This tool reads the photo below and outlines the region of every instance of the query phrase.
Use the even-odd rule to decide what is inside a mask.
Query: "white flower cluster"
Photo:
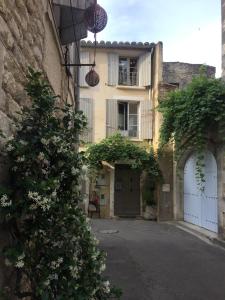
[[[43,152],[40,152],[37,158],[39,159],[37,160],[43,161],[45,158],[45,156]]]
[[[30,207],[30,209],[34,210],[38,208],[39,207],[44,211],[49,210],[51,206],[51,199],[48,199],[50,198],[40,196],[37,192],[33,192],[29,191],[28,196],[28,198],[34,201],[34,202]]]
[[[72,278],[73,278],[77,279],[79,274],[79,270],[77,266],[75,265],[71,266],[69,268]]]
[[[59,257],[56,261],[52,261],[50,267],[50,268],[54,270],[60,267],[60,266],[63,262],[63,258],[61,257]]]
[[[8,207],[12,205],[12,201],[8,199],[8,196],[4,194],[0,199],[0,203],[2,207]]]
[[[56,136],[53,136],[51,139],[54,144],[56,144],[61,141],[61,138]]]
[[[103,264],[101,264],[100,269],[100,273],[104,272],[106,268],[106,266],[103,262]]]
[[[64,241],[58,241],[53,243],[53,247],[55,247],[62,248],[64,243],[62,242]]]
[[[108,280],[103,282],[104,288],[106,293],[110,293],[110,283]]]
[[[25,146],[29,145],[27,144],[29,143],[24,140],[19,140],[19,143]]]
[[[12,144],[8,144],[6,148],[6,151],[9,152],[10,152],[15,149],[13,145]]]
[[[76,167],[72,167],[71,170],[71,174],[74,175],[78,175],[80,172],[80,170],[75,168]]]
[[[8,137],[7,137],[6,141],[9,142],[13,140],[14,138],[14,136],[12,135]]]
[[[24,162],[25,161],[25,157],[23,156],[19,157],[18,157],[16,161],[19,162]]]
[[[22,254],[18,257],[16,262],[15,265],[16,268],[22,268],[24,266],[24,262],[25,254],[24,253]]]
[[[42,137],[41,142],[43,145],[48,145],[49,144],[49,140],[48,140],[44,138],[43,139]]]

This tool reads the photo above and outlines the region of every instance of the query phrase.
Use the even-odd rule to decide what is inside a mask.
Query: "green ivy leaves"
[[[160,132],[160,147],[161,149],[170,142],[175,142],[175,158],[177,159],[188,149],[194,149],[198,154],[198,163],[197,174],[201,181],[204,181],[204,175],[202,172],[204,159],[201,154],[204,150],[208,141],[208,133],[214,131],[214,140],[210,142],[217,142],[216,134],[222,135],[224,134],[225,126],[225,83],[220,79],[207,78],[206,76],[202,75],[198,77],[195,77],[189,85],[183,90],[177,90],[169,93],[165,98],[161,100],[157,110],[163,114],[163,120]]]

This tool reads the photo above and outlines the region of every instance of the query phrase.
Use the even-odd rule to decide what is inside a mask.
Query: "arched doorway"
[[[203,169],[205,182],[204,183],[204,189],[205,190],[201,191],[198,185],[196,177],[196,163],[197,161],[196,154],[191,155],[186,162],[184,170],[184,221],[194,224],[212,231],[214,232],[218,232],[218,206],[217,183],[217,166],[216,161],[213,155],[210,151],[205,151],[204,156],[204,165],[205,165]]]

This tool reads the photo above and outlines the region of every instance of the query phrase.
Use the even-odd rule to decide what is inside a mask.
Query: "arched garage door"
[[[205,175],[204,191],[200,191],[196,178],[196,155],[194,154],[188,159],[185,165],[184,172],[184,221],[203,227],[214,232],[218,232],[218,212],[217,205],[218,207],[217,186],[217,166],[216,161],[212,153],[207,150],[204,154],[204,162],[205,166],[203,170]]]

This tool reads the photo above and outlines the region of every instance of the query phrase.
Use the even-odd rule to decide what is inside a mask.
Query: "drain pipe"
[[[76,66],[75,73],[76,78],[75,79],[76,83],[75,81],[74,94],[75,108],[75,112],[78,112],[80,108],[80,71],[80,66]],[[80,63],[79,60],[80,55],[81,54],[76,52],[75,59],[75,63],[78,64]],[[80,53],[80,50],[80,42],[81,41],[77,42],[77,48]]]

